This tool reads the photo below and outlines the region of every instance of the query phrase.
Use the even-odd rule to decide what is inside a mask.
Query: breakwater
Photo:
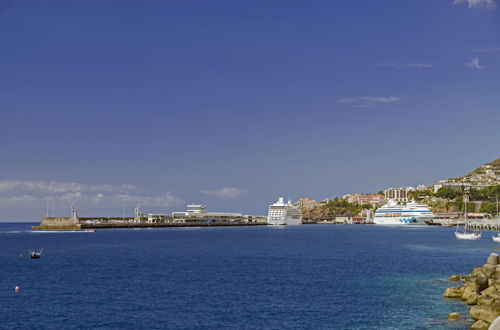
[[[66,230],[95,229],[130,228],[150,228],[173,227],[213,227],[236,226],[256,226],[267,225],[267,222],[257,222],[221,221],[214,221],[192,220],[184,222],[170,222],[164,221],[158,222],[136,221],[132,218],[125,219],[109,218],[80,218],[62,217],[58,218],[54,217],[44,217],[39,225],[32,226],[32,229],[37,230]]]
[[[188,223],[99,223],[89,224],[85,223],[81,224],[81,229],[96,229],[129,228],[151,228],[174,227],[213,227],[236,226],[252,226],[267,225],[267,223],[228,223],[214,222],[210,223],[204,222],[190,222]]]
[[[464,276],[458,275],[451,276],[450,281],[462,282],[464,285],[448,288],[444,291],[444,297],[452,299],[460,299],[471,306],[470,313],[471,318],[475,321],[470,328],[476,330],[500,329],[500,260],[499,255],[495,253],[491,253],[488,257],[486,263],[482,266],[474,268],[470,274]],[[455,320],[461,317],[458,313],[452,313],[448,316],[451,320]]]

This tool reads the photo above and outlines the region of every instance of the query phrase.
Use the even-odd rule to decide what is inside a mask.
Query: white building
[[[409,201],[408,194],[410,191],[415,191],[415,187],[406,187],[404,188],[391,188],[384,190],[384,196],[386,200],[395,200],[399,202],[407,202]]]
[[[248,217],[240,213],[218,212],[207,212],[207,208],[206,205],[198,204],[188,204],[186,212],[173,212],[172,215],[174,222],[183,222],[187,219],[193,219],[218,220],[234,220],[236,219],[241,220]]]

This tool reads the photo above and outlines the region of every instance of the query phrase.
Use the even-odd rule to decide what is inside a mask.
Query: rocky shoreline
[[[450,281],[463,282],[462,286],[447,288],[444,293],[444,297],[454,299],[461,299],[469,305],[471,304],[470,315],[474,322],[470,329],[479,330],[500,330],[500,259],[497,253],[492,253],[488,256],[486,264],[481,267],[475,267],[469,275],[455,275],[451,276]],[[461,318],[460,313],[452,313],[447,317],[451,320],[457,320]]]

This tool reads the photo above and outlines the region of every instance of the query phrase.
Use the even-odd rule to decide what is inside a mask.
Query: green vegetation
[[[480,212],[486,213],[497,216],[497,209],[496,202],[486,202],[481,204]]]
[[[304,218],[321,219],[332,219],[336,217],[354,217],[359,216],[363,209],[370,209],[372,205],[366,204],[362,205],[350,203],[345,199],[341,198],[336,198],[311,209],[303,209],[302,211]]]
[[[430,191],[421,192],[417,191],[409,193],[410,198],[421,199],[428,199],[432,197],[436,197],[443,200],[430,203],[430,204],[436,212],[463,212],[464,208],[463,195],[464,197],[464,189],[459,190],[448,188],[441,188],[435,194]],[[496,215],[496,201],[497,195],[500,199],[500,185],[491,186],[480,189],[470,189],[468,192],[470,201],[467,206],[468,210],[471,212],[478,212],[487,213],[492,215]]]

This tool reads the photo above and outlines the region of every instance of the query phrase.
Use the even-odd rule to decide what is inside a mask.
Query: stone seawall
[[[44,217],[41,222],[39,226],[32,226],[32,229],[41,230],[74,230],[81,229],[81,225],[79,223],[79,219],[71,217]]]

